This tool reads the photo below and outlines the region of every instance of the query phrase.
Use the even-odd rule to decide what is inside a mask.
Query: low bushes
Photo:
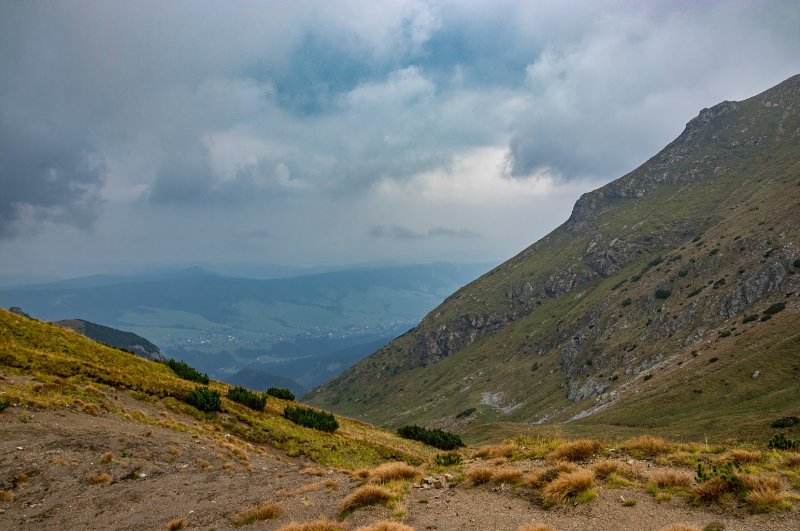
[[[767,445],[770,449],[771,448],[783,450],[793,450],[800,449],[800,442],[791,438],[782,433],[775,434],[768,442]]]
[[[435,463],[437,466],[446,467],[456,466],[461,464],[463,460],[461,455],[457,453],[451,452],[453,453],[439,454],[435,457]]]
[[[203,384],[209,384],[209,377],[205,374],[190,366],[187,363],[170,358],[164,362],[176,375],[185,380],[192,381]]]
[[[241,404],[256,411],[262,411],[266,404],[267,398],[263,394],[254,392],[241,386],[229,388],[227,397],[233,401]]]
[[[330,433],[334,432],[339,426],[335,418],[332,414],[327,412],[304,407],[298,407],[286,406],[284,410],[284,417],[299,425]]]
[[[276,398],[293,401],[295,400],[295,396],[290,390],[283,388],[278,388],[272,387],[267,390],[266,394]]]
[[[186,398],[186,402],[201,411],[206,412],[221,411],[221,401],[219,392],[204,386],[202,387],[197,387],[188,394]]]
[[[791,427],[796,425],[800,425],[800,418],[793,416],[789,416],[787,417],[783,417],[776,420],[770,425],[774,428],[786,428]],[[2,405],[0,403],[0,409],[2,409]]]
[[[416,440],[437,448],[444,450],[451,450],[465,446],[461,439],[458,435],[436,428],[429,429],[416,425],[400,427],[397,431],[400,436],[409,439]]]

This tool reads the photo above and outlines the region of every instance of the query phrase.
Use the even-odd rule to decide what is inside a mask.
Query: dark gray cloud
[[[438,226],[423,232],[416,231],[405,226],[392,224],[394,225],[372,225],[367,230],[367,235],[372,238],[380,239],[399,240],[411,240],[437,238],[475,238],[480,237],[479,233],[470,229],[456,229]]]
[[[0,222],[2,253],[28,264],[50,247],[64,256],[74,248],[97,248],[96,256],[75,255],[76,262],[106,260],[114,241],[136,242],[130,257],[204,257],[212,237],[256,260],[302,262],[437,258],[436,253],[491,260],[522,248],[567,216],[577,194],[629,171],[675,137],[698,110],[722,100],[748,97],[798,72],[800,10],[794,1],[651,2],[605,1],[573,5],[556,0],[481,2],[441,0],[231,3],[87,1],[0,2]],[[268,227],[272,238],[246,238],[254,227]],[[397,255],[392,243],[403,240],[406,255]],[[478,234],[450,227],[481,227]],[[118,257],[128,248],[114,248]]]

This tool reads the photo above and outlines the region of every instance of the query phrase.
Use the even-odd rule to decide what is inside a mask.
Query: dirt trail
[[[361,483],[346,474],[321,468],[304,460],[291,458],[273,449],[250,447],[222,433],[200,436],[139,422],[106,412],[95,416],[67,409],[37,410],[13,406],[0,413],[0,489],[13,494],[13,500],[0,501],[0,529],[131,529],[162,529],[171,519],[184,518],[189,529],[230,529],[233,515],[264,502],[279,502],[285,513],[280,518],[251,525],[245,529],[277,529],[292,520],[305,521],[326,517],[335,521],[337,504]],[[599,486],[597,499],[587,504],[544,509],[532,499],[531,491],[487,484],[475,487],[462,482],[439,489],[411,488],[395,508],[372,507],[354,512],[342,522],[347,530],[392,517],[418,530],[515,530],[522,524],[545,521],[560,530],[657,530],[670,523],[687,522],[702,529],[711,522],[723,523],[725,530],[800,530],[798,511],[751,515],[742,509],[713,506],[694,507],[678,496],[667,502],[658,502],[642,489]],[[165,409],[156,403],[135,402],[135,407],[150,418],[170,418],[190,428],[199,421]],[[519,461],[505,467],[529,468],[541,465]],[[636,506],[624,507],[619,496],[637,501]],[[133,401],[129,396],[120,396],[120,400]]]

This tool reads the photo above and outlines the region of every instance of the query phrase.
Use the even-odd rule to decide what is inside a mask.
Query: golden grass
[[[170,520],[165,526],[166,531],[177,531],[183,529],[187,526],[187,522],[185,518],[177,518]]]
[[[714,477],[695,486],[692,491],[693,495],[697,501],[710,502],[714,502],[718,501],[726,494],[731,492],[729,485],[719,477]]]
[[[649,435],[644,435],[627,441],[621,446],[632,455],[643,457],[655,457],[659,455],[671,453],[674,449],[674,445],[670,442],[662,438]]]
[[[113,453],[109,451],[101,455],[100,459],[100,463],[104,464],[109,463],[113,460]]]
[[[547,456],[548,459],[553,460],[584,461],[588,459],[601,450],[602,446],[599,441],[588,439],[577,439],[579,440],[570,441],[563,444]]]
[[[306,467],[300,471],[300,474],[307,475],[313,475],[323,477],[327,475],[326,471],[317,467]]]
[[[723,463],[727,461],[731,461],[738,465],[759,463],[763,458],[763,454],[758,451],[750,451],[742,449],[732,449],[720,456],[719,461]]]
[[[400,523],[388,521],[380,521],[364,527],[358,527],[355,531],[414,531],[414,528],[408,526]]]
[[[493,466],[500,466],[509,462],[509,459],[505,457],[497,457],[492,459],[489,463]]]
[[[525,476],[523,483],[532,488],[541,488],[542,486],[558,477],[559,473],[555,468],[548,468],[535,471]]]
[[[657,471],[650,475],[648,482],[660,488],[681,487],[688,487],[691,485],[693,478],[691,474],[684,472],[680,472],[672,470],[660,470],[662,471]]]
[[[390,481],[401,479],[408,479],[410,480],[421,474],[416,467],[411,466],[404,462],[387,462],[369,471],[368,480],[373,483],[384,483]]]
[[[520,526],[517,531],[558,531],[554,526],[544,523],[531,523],[533,524],[528,524]]]
[[[570,473],[579,470],[579,467],[568,461],[561,461],[557,461],[553,463],[554,468],[561,473]]]
[[[501,457],[511,458],[518,447],[512,443],[504,443],[500,444],[490,445],[484,446],[475,451],[470,457],[472,458]]]
[[[343,514],[351,512],[361,507],[378,504],[385,504],[394,499],[395,495],[390,491],[383,487],[375,485],[365,485],[356,489],[347,496],[339,505],[339,513]]]
[[[321,519],[310,522],[292,522],[278,529],[277,531],[344,531],[345,528],[341,525],[326,519]]]
[[[746,490],[767,489],[777,491],[783,490],[784,486],[783,482],[779,478],[772,476],[768,476],[748,474],[738,474],[737,477]]]
[[[197,458],[196,462],[202,469],[206,470],[213,469],[213,464],[206,460],[201,458]]]
[[[749,506],[751,511],[757,513],[764,513],[779,510],[791,510],[793,507],[792,503],[787,499],[786,494],[775,489],[764,486],[760,486],[749,491],[746,496],[745,499]]]
[[[271,503],[263,503],[257,506],[241,512],[233,516],[231,520],[234,526],[239,526],[248,525],[258,521],[273,519],[280,517],[284,511],[281,505],[275,501]]]
[[[67,460],[63,457],[59,455],[58,455],[51,457],[51,463],[55,465],[63,466],[68,464]]]
[[[490,480],[494,483],[507,483],[514,484],[520,482],[522,479],[522,473],[520,470],[508,469],[503,470],[498,470],[493,473]]]
[[[484,467],[478,467],[480,468],[475,468],[469,471],[466,475],[467,480],[474,486],[490,482],[494,474],[494,470],[490,468]]]
[[[563,503],[569,498],[575,498],[583,492],[590,490],[593,486],[594,473],[590,470],[585,469],[561,475],[543,488],[542,495],[543,500],[546,505],[550,505],[559,503]]]
[[[791,468],[800,467],[800,453],[794,452],[786,454],[784,462],[784,466]]]
[[[674,523],[661,528],[659,531],[701,531],[701,529],[695,526],[685,523]]]
[[[617,473],[621,470],[622,466],[619,461],[605,459],[593,463],[590,467],[598,478],[604,479],[613,473]]]
[[[87,478],[88,482],[95,485],[109,483],[112,481],[112,476],[109,474],[104,472],[99,474],[90,474]]]
[[[6,490],[0,490],[0,501],[5,502],[9,502],[13,501],[15,497],[13,492]]]

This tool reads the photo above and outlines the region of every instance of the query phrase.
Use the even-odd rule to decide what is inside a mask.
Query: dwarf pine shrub
[[[774,428],[786,428],[791,427],[796,425],[800,425],[800,418],[793,416],[783,417],[776,420],[770,425]]]
[[[187,363],[170,358],[163,363],[169,366],[176,375],[185,380],[192,381],[203,384],[209,384],[209,378],[207,374],[201,373],[196,369],[188,365]]]
[[[408,439],[416,440],[437,448],[444,450],[451,450],[465,446],[460,437],[456,434],[450,433],[437,428],[429,429],[416,425],[408,425],[402,427],[397,430],[400,436]]]
[[[671,291],[666,289],[657,289],[655,292],[655,298],[658,299],[666,299],[671,295]]]
[[[264,409],[267,399],[266,395],[252,391],[240,386],[229,388],[227,395],[228,398],[247,407],[256,411],[261,411]]]
[[[221,411],[221,401],[219,392],[204,386],[202,387],[197,387],[187,395],[186,402],[195,407],[199,410],[205,412]]]
[[[783,433],[776,434],[768,441],[767,446],[771,448],[783,450],[793,450],[800,449],[800,441],[795,440],[787,436]]]
[[[334,416],[330,413],[310,408],[286,406],[284,410],[284,417],[299,425],[330,433],[334,432],[339,426]]]
[[[10,401],[4,397],[0,397],[0,411],[2,411],[11,405]]]
[[[272,387],[267,390],[267,394],[274,397],[281,399],[293,401],[295,400],[295,395],[289,390],[285,388],[278,388]]]

